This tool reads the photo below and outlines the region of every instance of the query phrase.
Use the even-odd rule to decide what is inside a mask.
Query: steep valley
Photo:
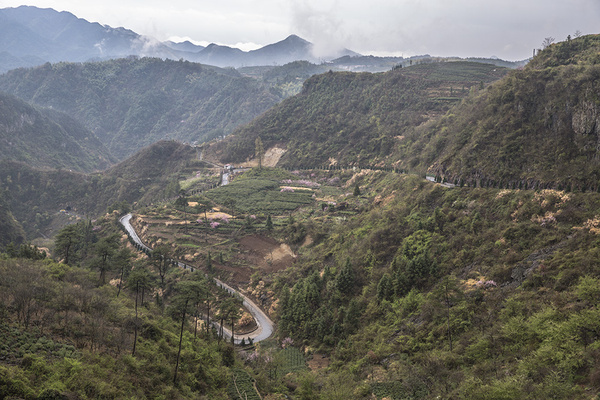
[[[136,147],[122,148],[118,156],[132,155],[102,172],[41,168],[11,159],[0,163],[0,241],[0,331],[7,340],[0,344],[0,397],[34,399],[140,398],[205,399],[588,399],[600,396],[600,193],[598,181],[598,86],[600,35],[587,35],[547,46],[523,68],[511,71],[491,65],[457,62],[414,65],[380,73],[326,72],[307,79],[300,93],[276,104],[271,95],[230,71],[219,71],[186,63],[141,59],[77,65],[59,64],[11,73],[0,85],[50,103],[58,100],[53,91],[31,83],[36,77],[49,84],[92,72],[96,83],[112,87],[106,69],[122,77],[139,72],[164,74],[164,101],[169,104],[168,75],[180,84],[178,95],[195,97],[207,81],[194,81],[190,76],[210,76],[232,81],[229,92],[211,92],[213,104],[226,105],[245,86],[240,105],[258,97],[255,113],[242,112],[249,122],[236,128],[225,123],[232,134],[197,148],[171,140],[152,143],[161,134],[125,139],[110,150],[136,140]],[[218,278],[248,296],[276,323],[275,335],[260,343],[227,344],[218,326],[241,332],[257,328],[239,299],[218,288],[210,278]],[[118,217],[130,212],[141,239],[153,250],[142,250],[121,230]],[[25,243],[47,235],[48,253]],[[157,125],[170,113],[157,105],[155,119]],[[190,140],[195,128],[172,136]],[[150,91],[138,93],[154,105]],[[61,228],[58,217],[73,219]],[[139,131],[157,133],[155,124]],[[177,268],[177,261],[194,268]]]

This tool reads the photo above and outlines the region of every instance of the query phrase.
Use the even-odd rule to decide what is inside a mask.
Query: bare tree
[[[186,316],[196,311],[198,306],[202,301],[204,294],[207,289],[203,281],[179,281],[176,287],[178,294],[174,297],[172,306],[171,307],[171,312],[175,319],[181,317],[181,323],[179,343],[174,374],[173,377],[173,384],[176,384],[182,346],[184,328],[186,320]],[[193,311],[189,306],[193,305]]]
[[[546,37],[542,43],[543,50],[544,49],[545,49],[550,46],[550,45],[554,43],[555,39],[554,37]]]
[[[581,37],[582,36],[582,32],[580,30],[576,30],[574,33],[574,37],[577,38]]]

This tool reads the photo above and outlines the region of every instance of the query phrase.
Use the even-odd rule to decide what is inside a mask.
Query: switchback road
[[[244,307],[248,310],[255,320],[257,329],[249,333],[240,335],[234,335],[234,340],[238,345],[243,339],[248,343],[248,339],[252,339],[254,343],[264,340],[271,336],[274,330],[274,324],[266,314],[249,298],[218,279],[214,278],[215,283],[229,292],[238,296],[242,299]],[[133,214],[130,213],[120,218],[120,222],[126,230],[130,237],[139,245],[147,250],[151,251],[152,249],[144,244],[139,237],[130,222]],[[178,262],[178,267],[185,269],[192,269],[192,267],[182,262]],[[223,327],[225,336],[231,337],[231,331]],[[215,321],[212,323],[216,325]]]

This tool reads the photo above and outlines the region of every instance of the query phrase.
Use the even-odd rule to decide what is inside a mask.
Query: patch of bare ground
[[[273,313],[275,309],[274,292],[261,280],[262,285],[251,285],[252,275],[257,273],[261,276],[267,276],[287,268],[294,263],[296,256],[290,247],[270,237],[257,233],[242,236],[239,231],[235,232],[221,233],[219,229],[198,231],[192,228],[185,233],[184,228],[177,219],[166,216],[149,215],[136,217],[133,223],[142,240],[152,247],[161,244],[169,244],[180,259],[206,272],[206,258],[209,250],[211,254],[212,265],[218,277],[251,298],[269,314]],[[253,319],[241,318],[238,330],[248,332],[255,328]],[[192,217],[188,215],[188,219],[192,221]],[[189,222],[193,225],[198,222]],[[203,220],[200,224],[206,224]]]
[[[274,239],[263,235],[255,234],[243,237],[240,241],[240,246],[241,252],[240,257],[250,264],[256,266],[260,273],[268,274],[282,270],[291,265],[294,261],[296,256],[288,245],[280,243]]]
[[[283,155],[288,150],[278,146],[275,146],[266,150],[263,156],[262,165],[266,167],[275,167]],[[235,164],[244,167],[258,167],[258,159],[254,158],[240,163]]]
[[[329,358],[323,355],[319,354],[313,354],[312,356],[307,362],[309,369],[313,371],[318,371],[322,369],[326,368],[329,366],[330,360]]]

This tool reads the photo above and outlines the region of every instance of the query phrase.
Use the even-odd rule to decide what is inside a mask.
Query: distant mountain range
[[[40,65],[46,62],[57,62],[64,61],[79,62],[120,58],[132,55],[176,60],[180,59],[223,67],[234,67],[284,64],[298,60],[305,60],[315,62],[327,61],[341,56],[358,56],[358,54],[345,49],[330,56],[317,58],[312,55],[313,44],[293,34],[281,41],[256,50],[245,52],[240,49],[213,44],[206,47],[198,46],[190,42],[176,43],[170,41],[161,42],[151,37],[141,35],[124,28],[113,28],[109,26],[89,22],[70,13],[28,6],[0,9],[0,72],[20,67],[28,67]]]

